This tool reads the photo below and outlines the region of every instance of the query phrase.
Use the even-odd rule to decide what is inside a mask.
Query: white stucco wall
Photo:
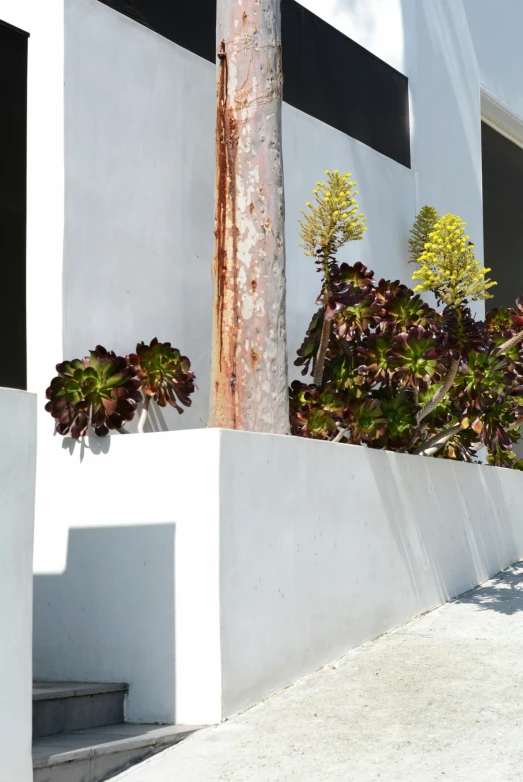
[[[518,559],[523,555],[523,476],[515,472],[293,438],[215,430],[203,430],[111,438],[103,453],[90,442],[63,453],[60,499],[69,516],[56,512],[68,551],[64,571],[36,577],[36,672],[46,678],[126,680],[130,685],[126,717],[135,720],[175,720],[192,724],[215,722],[292,683],[353,648],[464,591]],[[117,491],[107,475],[135,475],[133,492]],[[87,486],[90,501],[77,501]]]
[[[0,17],[30,31],[29,226],[29,385],[43,395],[57,359],[83,355],[98,342],[125,353],[140,339],[170,339],[192,358],[199,386],[192,408],[184,413],[151,417],[155,429],[205,427],[207,421],[212,287],[215,75],[212,65],[93,0],[65,0],[65,67],[62,0],[39,10],[38,3],[0,0]],[[319,278],[299,248],[297,217],[317,178],[328,168],[350,169],[359,183],[361,205],[370,220],[365,239],[346,250],[347,259],[361,260],[380,274],[408,282],[407,237],[416,212],[425,202],[460,214],[468,223],[478,256],[482,257],[481,158],[479,97],[486,67],[479,53],[477,24],[487,41],[489,21],[471,23],[474,1],[449,0],[306,0],[302,3],[409,76],[413,169],[409,170],[339,132],[289,106],[284,107],[284,146],[287,222],[289,355],[291,363],[313,310]],[[162,699],[156,685],[175,657],[160,650],[172,648],[168,618],[154,648],[133,639],[140,656],[122,671],[119,663],[128,655],[123,645],[135,591],[124,597],[110,573],[115,561],[129,583],[140,560],[141,532],[127,541],[129,563],[119,551],[119,533],[115,532],[102,567],[107,570],[87,624],[91,632],[111,618],[115,626],[99,649],[82,638],[84,620],[74,607],[83,601],[81,585],[92,585],[91,562],[100,554],[96,535],[84,543],[79,529],[103,526],[91,506],[57,507],[56,475],[69,475],[76,499],[86,487],[106,483],[112,458],[141,480],[140,515],[126,508],[103,521],[106,526],[172,525],[193,507],[183,503],[178,514],[166,500],[151,516],[147,500],[156,475],[147,472],[141,449],[152,458],[157,451],[187,480],[187,495],[199,497],[200,489],[183,466],[185,446],[171,450],[171,437],[135,447],[128,438],[113,438],[110,444],[87,444],[71,453],[52,435],[53,421],[43,413],[40,417],[38,502],[35,552],[36,590],[35,661],[41,676],[129,679],[146,700],[129,701],[129,715],[148,714],[147,694]],[[247,676],[239,664],[237,682],[229,688],[228,710],[246,698]],[[158,603],[144,576],[138,614],[143,617]],[[159,528],[151,538],[144,532],[152,557],[157,546],[170,550],[171,534]],[[62,281],[63,191],[63,81],[65,86],[65,246]],[[277,670],[262,671],[256,692],[276,685]],[[160,712],[165,716],[174,703],[172,676]],[[311,465],[302,459],[296,485],[308,484]],[[517,88],[500,70],[498,95]],[[136,677],[145,656],[155,660],[138,686]],[[124,609],[118,615],[106,598],[116,590]],[[176,682],[177,693],[192,687],[190,675]],[[168,590],[158,613],[170,617]],[[296,660],[291,656],[285,676],[296,676]],[[171,486],[170,474],[160,468],[163,484]],[[224,678],[233,670],[233,662],[224,664]],[[111,484],[101,489],[103,498],[116,487]],[[197,473],[198,458],[187,460]],[[176,645],[187,634],[176,632]],[[350,77],[345,97],[350,102]]]
[[[36,453],[36,396],[25,392],[0,388],[0,417],[2,424],[0,451],[0,667],[1,674],[0,733],[1,779],[5,782],[32,782],[31,744],[32,726],[32,570]]]
[[[131,722],[175,722],[189,702],[197,713],[220,701],[219,608],[217,597],[219,593],[219,431],[204,430],[105,438],[87,438],[83,444],[55,439],[52,443],[60,477],[52,524],[53,551],[48,551],[45,569],[34,576],[34,655],[35,677],[51,680],[127,682],[130,686],[124,717]],[[207,575],[201,579],[201,566]]]
[[[520,34],[523,27],[523,6],[519,0],[505,0],[501,2],[494,0],[462,0],[465,10],[480,70],[481,85],[496,101],[523,120],[523,90],[521,84],[521,75],[523,68],[523,53]]]

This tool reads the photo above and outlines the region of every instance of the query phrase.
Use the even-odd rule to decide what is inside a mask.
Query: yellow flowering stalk
[[[359,208],[355,197],[358,192],[355,188],[357,183],[351,180],[351,173],[340,174],[337,170],[333,172],[326,171],[327,182],[317,182],[313,194],[316,199],[314,204],[307,202],[307,211],[302,211],[304,219],[300,221],[300,234],[306,254],[310,256],[316,257],[319,250],[324,251],[328,248],[329,253],[334,253],[349,241],[361,239],[366,228],[366,219],[362,213],[358,212]]]
[[[413,263],[417,263],[425,248],[425,244],[429,241],[429,235],[434,229],[435,223],[439,220],[440,216],[439,212],[432,206],[423,206],[416,217],[413,227],[410,232],[409,245],[409,262]]]
[[[302,212],[304,219],[300,221],[300,235],[306,255],[314,257],[323,275],[322,296],[318,298],[324,305],[322,333],[314,364],[314,383],[318,386],[322,384],[326,354],[330,337],[332,312],[327,308],[331,297],[331,271],[336,262],[336,255],[339,249],[348,242],[361,239],[366,228],[366,218],[360,211],[356,199],[356,182],[351,179],[351,173],[340,174],[338,170],[332,172],[326,170],[326,182],[317,182],[313,191],[314,203],[307,202],[307,211]]]
[[[456,215],[446,214],[435,223],[418,261],[421,267],[414,272],[413,279],[420,282],[415,291],[433,291],[439,300],[448,306],[459,306],[469,300],[484,300],[492,297],[488,290],[497,283],[485,277],[491,269],[482,267],[475,257],[469,236],[465,235],[465,223]]]

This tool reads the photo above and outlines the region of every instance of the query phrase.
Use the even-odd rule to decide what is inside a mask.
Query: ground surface
[[[523,562],[480,587],[349,654],[340,661],[221,726],[201,731],[181,744],[118,776],[118,782],[345,782],[506,782],[523,779]]]

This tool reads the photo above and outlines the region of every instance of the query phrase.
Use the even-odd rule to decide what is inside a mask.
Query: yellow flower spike
[[[412,278],[420,281],[417,291],[433,291],[439,300],[446,305],[459,306],[469,300],[487,299],[493,297],[487,292],[495,283],[485,277],[489,270],[482,267],[475,257],[468,237],[465,233],[465,223],[456,215],[448,214],[434,221],[432,229],[428,235],[429,240],[424,245],[424,250],[417,259],[419,266]],[[424,207],[426,211],[436,212],[431,207]]]
[[[355,183],[350,181],[351,173],[340,173],[338,169],[331,172],[327,168],[326,173],[327,178],[326,182],[316,183],[317,188],[312,191],[315,197],[315,207],[307,203],[308,211],[303,213],[303,218],[300,222],[300,234],[306,254],[316,258],[323,257],[326,253],[329,258],[336,255],[337,251],[349,241],[361,239],[366,228],[364,215],[358,212],[358,208],[354,205],[352,197]]]

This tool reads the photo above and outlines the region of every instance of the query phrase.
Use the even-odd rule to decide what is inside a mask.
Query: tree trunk
[[[217,0],[218,72],[216,146],[216,189],[213,333],[210,426],[285,434],[289,432],[287,358],[285,314],[286,285],[285,276],[284,204],[281,126],[282,92],[281,37],[281,0]]]

